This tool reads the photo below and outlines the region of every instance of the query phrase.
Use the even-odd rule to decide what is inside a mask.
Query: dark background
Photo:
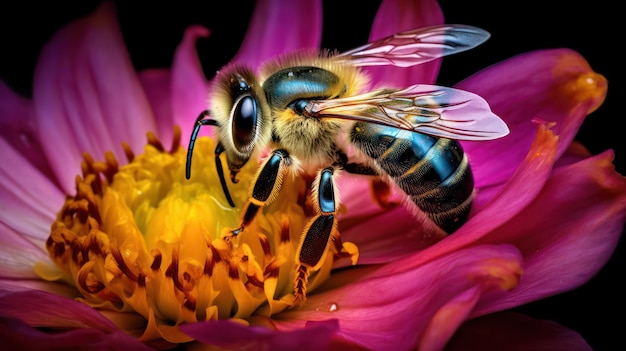
[[[624,28],[618,29],[618,2],[602,1],[574,2],[568,1],[451,1],[441,0],[447,23],[461,23],[480,27],[492,33],[490,40],[476,49],[444,59],[438,83],[442,85],[452,85],[484,67],[523,52],[544,48],[567,47],[577,50],[587,59],[594,70],[604,75],[609,81],[608,96],[603,106],[586,119],[578,137],[594,154],[612,148],[616,151],[615,164],[618,172],[626,175],[626,145],[623,124],[623,107],[618,110],[619,101],[624,101],[623,68],[618,76],[618,61],[623,62]],[[185,27],[191,24],[202,24],[212,30],[212,36],[197,43],[208,78],[235,54],[245,32],[254,1],[220,1],[220,11],[208,1],[196,4],[156,5],[146,1],[122,1],[118,4],[119,20],[136,69],[168,66]],[[624,332],[624,243],[620,244],[605,267],[590,281],[578,289],[519,308],[523,312],[535,317],[554,320],[578,332],[597,350],[625,349]],[[83,1],[61,1],[42,4],[24,1],[19,5],[4,2],[0,7],[0,77],[16,91],[26,96],[30,95],[33,69],[41,47],[60,26],[82,15],[90,13],[101,1],[87,0]],[[379,1],[325,1],[323,47],[346,50],[366,43],[371,22]]]

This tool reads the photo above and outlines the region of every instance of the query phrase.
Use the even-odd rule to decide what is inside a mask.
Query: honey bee
[[[218,143],[215,151],[218,174],[226,200],[234,207],[219,155],[225,153],[231,181],[237,183],[237,174],[253,155],[269,147],[271,151],[261,164],[250,190],[250,198],[244,206],[239,227],[232,230],[232,235],[238,235],[252,222],[260,209],[269,204],[279,195],[284,176],[289,173],[314,178],[311,191],[315,214],[303,231],[295,259],[299,270],[296,275],[295,292],[296,299],[304,299],[308,272],[318,270],[329,243],[333,242],[337,250],[342,250],[338,229],[337,215],[339,203],[336,181],[340,169],[348,173],[374,176],[401,190],[407,207],[415,213],[423,212],[447,233],[452,233],[466,221],[474,195],[474,183],[468,159],[458,140],[488,140],[503,137],[509,133],[508,127],[490,108],[487,102],[476,94],[448,87],[419,84],[400,89],[386,87],[368,90],[368,77],[360,67],[382,65],[408,67],[473,48],[488,39],[489,33],[479,28],[463,25],[441,25],[402,32],[343,53],[332,53],[325,51],[301,51],[281,56],[261,66],[258,75],[252,69],[239,64],[230,64],[218,72],[210,95],[211,111],[203,111],[196,120],[188,147],[186,177],[190,177],[193,148],[200,128],[207,125],[218,127]]]

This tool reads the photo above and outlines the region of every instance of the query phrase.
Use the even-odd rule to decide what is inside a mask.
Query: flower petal
[[[535,138],[525,158],[505,184],[490,186],[478,189],[476,198],[474,202],[472,211],[485,222],[479,223],[466,230],[473,233],[485,233],[506,221],[511,216],[517,213],[525,206],[530,203],[541,190],[544,183],[548,178],[555,162],[559,139],[545,124],[537,123]]]
[[[613,152],[607,152],[581,162],[556,170],[539,195],[525,210],[496,231],[483,238],[482,242],[507,242],[516,245],[525,257],[525,273],[518,289],[510,294],[500,296],[480,306],[475,313],[479,315],[516,306],[575,288],[586,282],[599,271],[608,260],[616,247],[626,222],[626,178],[616,173],[613,164]]]
[[[341,321],[340,337],[348,341],[374,350],[389,349],[414,349],[420,341],[432,318],[439,313],[449,313],[450,318],[467,314],[467,309],[457,305],[465,303],[471,305],[477,301],[468,291],[479,289],[481,295],[492,291],[509,290],[517,284],[521,271],[521,257],[514,247],[507,245],[474,247],[452,253],[437,260],[424,263],[409,270],[397,269],[395,264],[384,265],[377,269],[365,268],[348,269],[332,275],[330,284],[341,282],[340,287],[310,295],[305,305],[297,310],[288,310],[277,315],[276,327],[280,330],[289,330],[303,326],[305,321],[337,319]],[[400,261],[398,267],[406,267],[418,254]],[[361,269],[367,271],[365,275],[358,274]]]
[[[32,291],[10,292],[0,290],[0,315],[9,316],[18,318],[32,326],[37,327],[62,328],[95,328],[110,332],[118,330],[116,326],[99,312],[86,304],[50,293],[41,291]]]
[[[206,28],[199,26],[190,26],[185,32],[183,40],[176,49],[171,69],[149,69],[139,72],[139,78],[154,112],[159,140],[165,145],[172,144],[172,130],[175,125],[180,126],[182,131],[182,140],[188,140],[191,134],[191,130],[198,115],[207,108],[207,99],[209,88],[196,51],[196,42],[199,38],[208,36],[209,32]]]
[[[25,323],[19,319],[0,315],[0,339],[3,340],[3,347],[8,349],[23,350],[68,350],[77,348],[78,344],[81,348],[95,350],[101,349],[106,350],[130,350],[149,351],[154,349],[142,343],[135,338],[119,330],[111,332],[94,328],[84,328],[48,334]]]
[[[418,349],[424,351],[432,350],[434,351],[443,349],[452,335],[468,316],[480,297],[480,287],[476,287],[462,292],[459,295],[454,297],[437,311],[433,316],[425,331],[420,341]]]
[[[515,350],[556,351],[568,351],[573,350],[582,351],[593,350],[579,334],[552,321],[534,319],[530,317],[515,313],[500,313],[486,316],[468,321],[460,328],[446,346],[446,350],[451,351],[461,350],[466,351]]]
[[[397,268],[408,270],[415,265],[434,260],[441,255],[459,250],[470,245],[485,243],[511,243],[519,247],[525,257],[525,274],[519,288],[512,293],[503,295],[486,302],[473,315],[479,315],[516,306],[574,288],[589,280],[606,262],[615,247],[626,220],[626,178],[616,173],[612,164],[613,152],[608,152],[590,159],[558,169],[544,185],[543,181],[535,182],[533,176],[541,178],[549,171],[555,148],[543,146],[529,153],[529,158],[523,163],[524,169],[520,169],[509,182],[506,189],[486,207],[480,211],[453,235],[423,251],[404,267],[399,263],[394,264]],[[581,247],[585,248],[581,255]]]
[[[459,83],[456,87],[477,93],[487,100],[495,113],[502,117],[512,132],[504,138],[486,142],[463,142],[464,149],[468,153],[478,188],[503,182],[510,177],[524,157],[532,141],[534,125],[530,121],[536,118],[555,124],[551,129],[559,136],[560,142],[557,155],[561,155],[573,139],[585,117],[603,102],[608,87],[605,78],[593,72],[584,58],[574,51],[566,49],[556,49],[531,52],[514,57],[488,68]]]
[[[284,332],[275,331],[264,327],[254,326],[248,326],[228,320],[217,320],[181,325],[180,329],[198,341],[222,348],[233,349],[296,350],[308,351],[327,350],[331,342],[331,338],[337,331],[339,327],[338,320],[332,320],[319,322],[308,322],[304,328],[292,331]]]
[[[355,243],[359,249],[359,255],[358,264],[375,264],[395,261],[405,256],[422,250],[436,243],[445,237],[445,233],[441,231],[430,231],[427,224],[418,220],[402,205],[398,205],[391,209],[383,211],[379,209],[377,213],[367,215],[344,217],[340,220],[341,234],[343,240]],[[344,259],[340,263],[349,264]],[[423,220],[429,220],[424,215]]]
[[[42,247],[38,247],[27,239],[4,224],[0,222],[0,255],[1,259],[0,270],[0,278],[31,279],[37,279],[38,277],[35,273],[33,267],[33,262],[44,261],[49,261],[48,253]]]
[[[188,140],[191,135],[191,130],[196,119],[201,112],[207,109],[208,83],[205,78],[203,70],[195,48],[196,41],[200,38],[208,36],[209,32],[206,28],[199,26],[190,26],[185,32],[183,40],[176,50],[172,66],[171,91],[172,114],[173,120],[170,124],[164,124],[160,120],[159,129],[160,135],[166,143],[171,143],[171,130],[174,125],[179,125],[182,130],[182,136],[183,140]]]
[[[8,292],[16,292],[38,290],[52,293],[55,295],[71,299],[77,298],[80,294],[77,289],[63,282],[50,282],[40,279],[42,278],[32,279],[4,279],[0,278],[0,290]],[[31,264],[31,270],[32,268],[32,262]]]
[[[580,142],[574,141],[569,146],[565,153],[557,160],[555,167],[560,167],[572,164],[583,160],[592,156],[591,152],[582,144]]]
[[[377,12],[370,33],[369,41],[371,42],[402,31],[444,23],[443,13],[437,1],[433,0],[422,0],[418,1],[410,0],[383,0]],[[367,67],[363,68],[371,75],[371,81],[378,85],[389,85],[401,88],[418,83],[430,84],[435,82],[442,60],[435,60],[410,68],[400,68],[391,66]]]
[[[170,69],[155,69],[146,69],[138,72],[138,76],[155,117],[156,126],[156,130],[159,136],[159,140],[163,140],[165,146],[168,144],[172,136],[171,129],[174,124],[172,112],[172,94],[171,81],[172,77]]]
[[[145,143],[147,131],[155,131],[155,125],[149,103],[142,89],[127,52],[116,20],[113,5],[104,2],[93,15],[75,21],[60,30],[44,48],[35,72],[33,99],[37,120],[40,125],[39,137],[44,146],[44,150],[65,192],[72,193],[74,176],[80,172],[81,154],[86,151],[98,157],[111,149],[119,159],[125,159],[121,142],[128,142],[132,150],[141,151]]]
[[[34,117],[34,113],[32,105],[30,101],[13,93],[5,83],[0,80],[0,136],[16,149],[20,150],[20,154],[24,157],[40,171],[51,179],[55,179],[52,171],[43,151],[41,144],[37,136],[37,123]]]
[[[42,248],[45,240],[50,232],[50,224],[54,221],[55,213],[62,207],[64,196],[57,186],[30,163],[2,138],[0,138],[0,155],[2,159],[0,166],[0,223],[4,224]]]
[[[254,68],[259,67],[261,63],[277,55],[299,49],[312,48],[318,48],[321,40],[322,17],[321,0],[307,1],[271,0],[261,0],[257,3],[246,35],[240,48],[233,61],[245,64]]]

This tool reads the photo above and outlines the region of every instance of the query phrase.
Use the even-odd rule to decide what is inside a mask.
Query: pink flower
[[[290,276],[268,274],[268,266],[290,267],[294,247],[273,241],[285,227],[282,212],[289,212],[289,227],[305,220],[304,209],[295,205],[299,184],[287,184],[277,203],[257,227],[271,242],[270,262],[259,267],[249,258],[263,256],[259,237],[229,250],[220,239],[209,240],[212,258],[206,258],[206,240],[193,234],[223,227],[239,213],[220,209],[219,187],[212,175],[212,140],[199,140],[195,154],[207,170],[195,185],[183,182],[180,142],[186,142],[194,119],[205,106],[210,84],[204,78],[193,44],[209,31],[191,26],[177,50],[171,68],[134,71],[120,36],[113,7],[105,3],[93,15],[77,20],[55,34],[42,53],[36,69],[32,101],[21,97],[0,83],[1,138],[0,191],[0,308],[1,334],[5,344],[27,348],[65,348],[78,345],[117,349],[167,348],[179,343],[204,343],[224,348],[312,349],[462,349],[485,341],[475,336],[491,334],[491,348],[511,342],[532,346],[536,339],[555,348],[589,348],[579,335],[551,322],[541,322],[503,311],[578,287],[589,280],[601,268],[615,248],[626,219],[626,179],[614,171],[612,150],[594,156],[573,139],[585,117],[603,102],[608,84],[577,52],[566,49],[533,51],[498,63],[460,82],[456,87],[482,95],[509,126],[511,135],[489,142],[462,142],[472,166],[478,194],[470,218],[455,234],[440,240],[436,231],[421,227],[403,206],[382,207],[370,198],[368,181],[342,176],[339,186],[345,210],[340,219],[341,239],[355,244],[359,253],[357,265],[331,260],[309,284],[306,302],[301,306],[289,306]],[[256,67],[276,54],[319,46],[321,27],[320,2],[258,1],[246,38],[233,61]],[[437,1],[382,1],[370,34],[372,40],[407,29],[443,23],[443,15]],[[367,68],[375,83],[383,79],[397,86],[436,82],[439,60],[411,68]],[[243,200],[255,167],[250,164],[232,195]],[[206,224],[193,212],[214,214],[216,223]],[[229,263],[236,276],[219,274],[224,261]],[[216,196],[189,187],[204,183]],[[192,203],[194,195],[204,200],[208,209]],[[159,186],[167,183],[168,195],[164,197]]]

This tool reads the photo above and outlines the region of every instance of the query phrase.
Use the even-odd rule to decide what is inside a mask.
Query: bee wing
[[[468,50],[481,44],[489,38],[490,34],[484,30],[472,26],[448,24],[446,25],[432,26],[398,33],[380,40],[365,45],[349,51],[338,54],[338,57],[343,57],[353,65],[360,66],[393,65],[400,67],[407,67],[427,62],[448,55]]]
[[[384,89],[345,98],[311,101],[306,107],[304,112],[308,117],[323,118],[335,118],[374,123],[392,127],[451,139],[476,141],[496,139],[508,134],[509,130],[505,122],[492,112],[487,102],[481,97],[473,93],[457,89],[431,85],[417,84],[402,90],[394,90]]]

